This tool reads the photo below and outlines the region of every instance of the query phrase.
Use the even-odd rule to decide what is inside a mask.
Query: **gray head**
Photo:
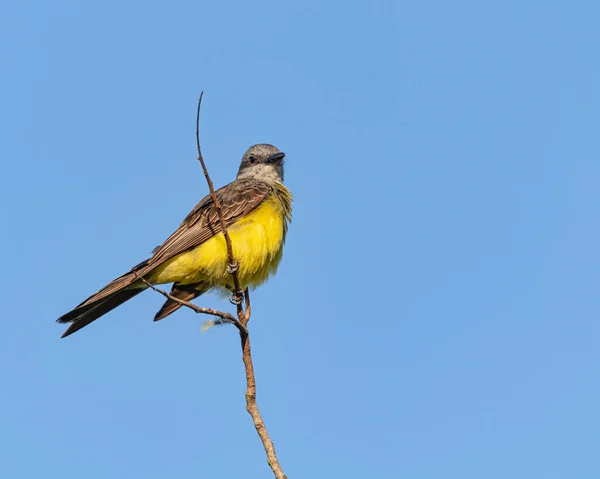
[[[243,156],[237,175],[237,179],[246,178],[252,178],[269,183],[277,182],[282,184],[284,175],[283,168],[283,161],[285,154],[275,147],[269,144],[258,144],[250,147]]]

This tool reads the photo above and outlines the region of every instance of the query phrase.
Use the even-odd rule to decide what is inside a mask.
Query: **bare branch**
[[[245,315],[246,325],[249,320],[250,320],[251,310],[249,288],[246,288],[244,293],[245,297],[245,302],[246,306],[245,311]]]
[[[202,91],[198,100],[196,122],[196,141],[197,145],[198,159],[201,164],[205,178],[209,188],[210,195],[216,207],[221,229],[225,239],[227,250],[229,267],[228,270],[232,276],[235,290],[234,297],[238,297],[241,291],[238,276],[238,264],[233,255],[233,250],[232,245],[223,216],[221,203],[215,192],[213,183],[210,177],[204,160],[201,151],[199,132],[199,123],[202,99],[204,91]],[[242,304],[238,301],[237,306],[238,317],[242,309]]]
[[[246,410],[251,416],[253,420],[255,428],[263,444],[266,454],[268,463],[276,479],[288,479],[283,471],[278,461],[273,442],[271,440],[257,405],[256,398],[256,386],[249,337],[240,333],[242,343],[243,357],[247,386],[245,395],[246,401]]]
[[[248,331],[246,326],[247,320],[243,323],[230,314],[213,309],[200,307],[190,302],[177,298],[163,290],[157,288],[141,276],[134,271],[137,278],[143,282],[149,287],[163,296],[191,309],[197,313],[215,316],[221,319],[214,322],[215,325],[229,323],[235,325],[240,335],[247,386],[245,395],[246,401],[246,409],[251,416],[253,420],[255,428],[263,444],[267,457],[267,461],[273,472],[276,479],[288,479],[282,470],[277,458],[273,443],[270,438],[256,402],[256,385]],[[250,318],[250,310],[249,295],[246,298],[246,312],[244,317]]]
[[[133,271],[136,277],[153,290],[159,293],[165,297],[181,305],[189,308],[199,314],[205,314],[218,317],[223,321],[234,325],[239,330],[241,334],[247,335],[248,333],[247,328],[236,318],[232,315],[215,309],[199,307],[193,303],[180,299],[154,286],[136,272]]]

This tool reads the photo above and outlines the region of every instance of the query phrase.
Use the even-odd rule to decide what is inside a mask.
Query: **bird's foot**
[[[240,292],[235,293],[231,296],[230,301],[231,303],[237,306],[241,304],[242,304],[243,300],[244,300],[244,296],[243,292],[239,291]]]
[[[227,269],[227,273],[229,274],[233,274],[238,271],[239,265],[239,264],[235,259],[233,263],[228,264]]]

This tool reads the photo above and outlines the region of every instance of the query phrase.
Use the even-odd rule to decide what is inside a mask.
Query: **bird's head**
[[[248,178],[252,178],[263,181],[267,183],[273,183],[275,182],[282,183],[284,177],[283,162],[285,154],[273,145],[267,144],[257,144],[250,147],[243,156],[237,175],[237,179]]]

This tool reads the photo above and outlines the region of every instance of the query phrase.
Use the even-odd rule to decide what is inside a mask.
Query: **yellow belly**
[[[250,286],[255,287],[267,280],[270,275],[274,274],[282,257],[282,249],[284,240],[285,222],[284,214],[280,202],[271,197],[263,202],[257,209],[228,228],[232,244],[234,256],[239,263],[238,277],[242,288]],[[231,275],[226,272],[228,260],[226,245],[223,234],[218,234],[200,245],[176,256],[158,267],[150,276],[150,282],[157,284],[176,282],[183,284],[189,284],[202,281],[214,286],[232,286]]]

